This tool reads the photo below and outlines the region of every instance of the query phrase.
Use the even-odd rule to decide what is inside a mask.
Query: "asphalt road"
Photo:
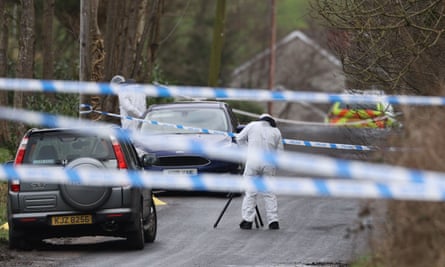
[[[41,251],[20,252],[21,257],[34,257],[32,266],[171,266],[297,266],[346,266],[354,260],[366,254],[368,246],[368,237],[373,230],[361,226],[368,218],[360,218],[362,200],[288,196],[278,195],[280,222],[280,230],[275,231],[269,230],[265,227],[251,230],[241,230],[238,225],[241,220],[240,208],[242,197],[234,198],[217,227],[213,226],[228,199],[224,197],[171,195],[158,195],[159,199],[167,204],[158,206],[158,235],[155,242],[147,245],[143,251],[129,251],[121,241],[98,237],[53,240],[56,244]],[[374,144],[382,140],[383,132],[368,136],[361,132],[355,133],[313,128],[301,128],[297,131],[285,130],[284,137],[290,138],[342,143],[362,142],[356,144],[367,145]],[[342,158],[369,159],[369,155],[358,154],[350,151],[335,151],[323,149],[309,149],[301,147],[286,147],[292,150],[322,154],[328,154]],[[260,200],[259,209],[265,220],[264,206]]]
[[[234,198],[215,229],[213,226],[227,200],[223,198],[199,196],[189,197],[159,197],[168,204],[158,207],[159,225],[157,241],[147,245],[143,251],[129,251],[124,249],[119,241],[92,245],[66,246],[59,248],[63,254],[69,252],[72,258],[59,263],[58,266],[171,266],[320,266],[343,266],[366,252],[366,230],[353,233],[358,227],[359,220],[357,215],[361,206],[357,200],[312,198],[279,196],[280,230],[268,230],[267,227],[244,230],[239,229],[241,197]],[[259,206],[260,214],[265,212],[261,201]],[[78,255],[73,257],[73,253]]]

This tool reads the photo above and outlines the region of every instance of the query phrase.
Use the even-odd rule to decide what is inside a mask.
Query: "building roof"
[[[278,42],[277,42],[275,46],[277,51],[282,47],[287,45],[295,41],[300,41],[310,46],[316,50],[330,62],[334,65],[341,67],[342,65],[341,61],[332,54],[323,48],[301,31],[297,30],[292,32]],[[233,75],[237,75],[245,70],[251,66],[259,60],[269,55],[270,53],[270,49],[266,49],[253,57],[252,59],[246,62],[234,70]]]

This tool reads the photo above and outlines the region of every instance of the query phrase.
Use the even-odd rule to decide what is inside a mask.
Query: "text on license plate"
[[[86,224],[92,224],[92,215],[70,215],[68,216],[55,216],[51,217],[51,225],[56,226],[67,225]]]
[[[165,175],[166,174],[171,174],[188,175],[196,175],[197,173],[197,169],[167,169],[163,171]]]

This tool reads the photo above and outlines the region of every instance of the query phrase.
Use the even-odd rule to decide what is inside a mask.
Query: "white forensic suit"
[[[132,130],[136,130],[139,122],[135,120],[130,120],[125,117],[128,116],[135,118],[142,118],[143,114],[146,109],[146,97],[145,93],[132,90],[125,90],[128,89],[134,89],[138,90],[137,86],[132,84],[127,85],[123,84],[124,85],[120,90],[119,95],[118,93],[121,119],[121,124],[122,128],[126,128]]]
[[[274,176],[276,172],[276,168],[272,166],[254,160],[256,151],[275,151],[283,149],[282,137],[279,129],[271,126],[270,122],[262,120],[264,116],[264,113],[258,121],[251,122],[237,135],[236,139],[240,145],[245,145],[247,142],[247,151],[248,153],[244,173],[244,177],[261,176]],[[243,221],[251,222],[255,219],[258,192],[246,191],[242,204],[242,217]],[[278,222],[278,208],[276,196],[272,193],[262,193],[264,199],[267,216],[267,220],[269,225],[273,222]],[[271,119],[270,115],[266,115]]]

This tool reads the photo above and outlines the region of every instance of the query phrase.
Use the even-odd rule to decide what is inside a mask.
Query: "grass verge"
[[[7,230],[2,228],[1,226],[2,226],[6,223],[7,223],[6,200],[7,192],[7,182],[0,182],[0,242],[5,242],[3,241],[7,240],[8,235],[8,231]],[[0,163],[4,163],[12,159],[12,156],[9,150],[2,148],[0,148]]]

